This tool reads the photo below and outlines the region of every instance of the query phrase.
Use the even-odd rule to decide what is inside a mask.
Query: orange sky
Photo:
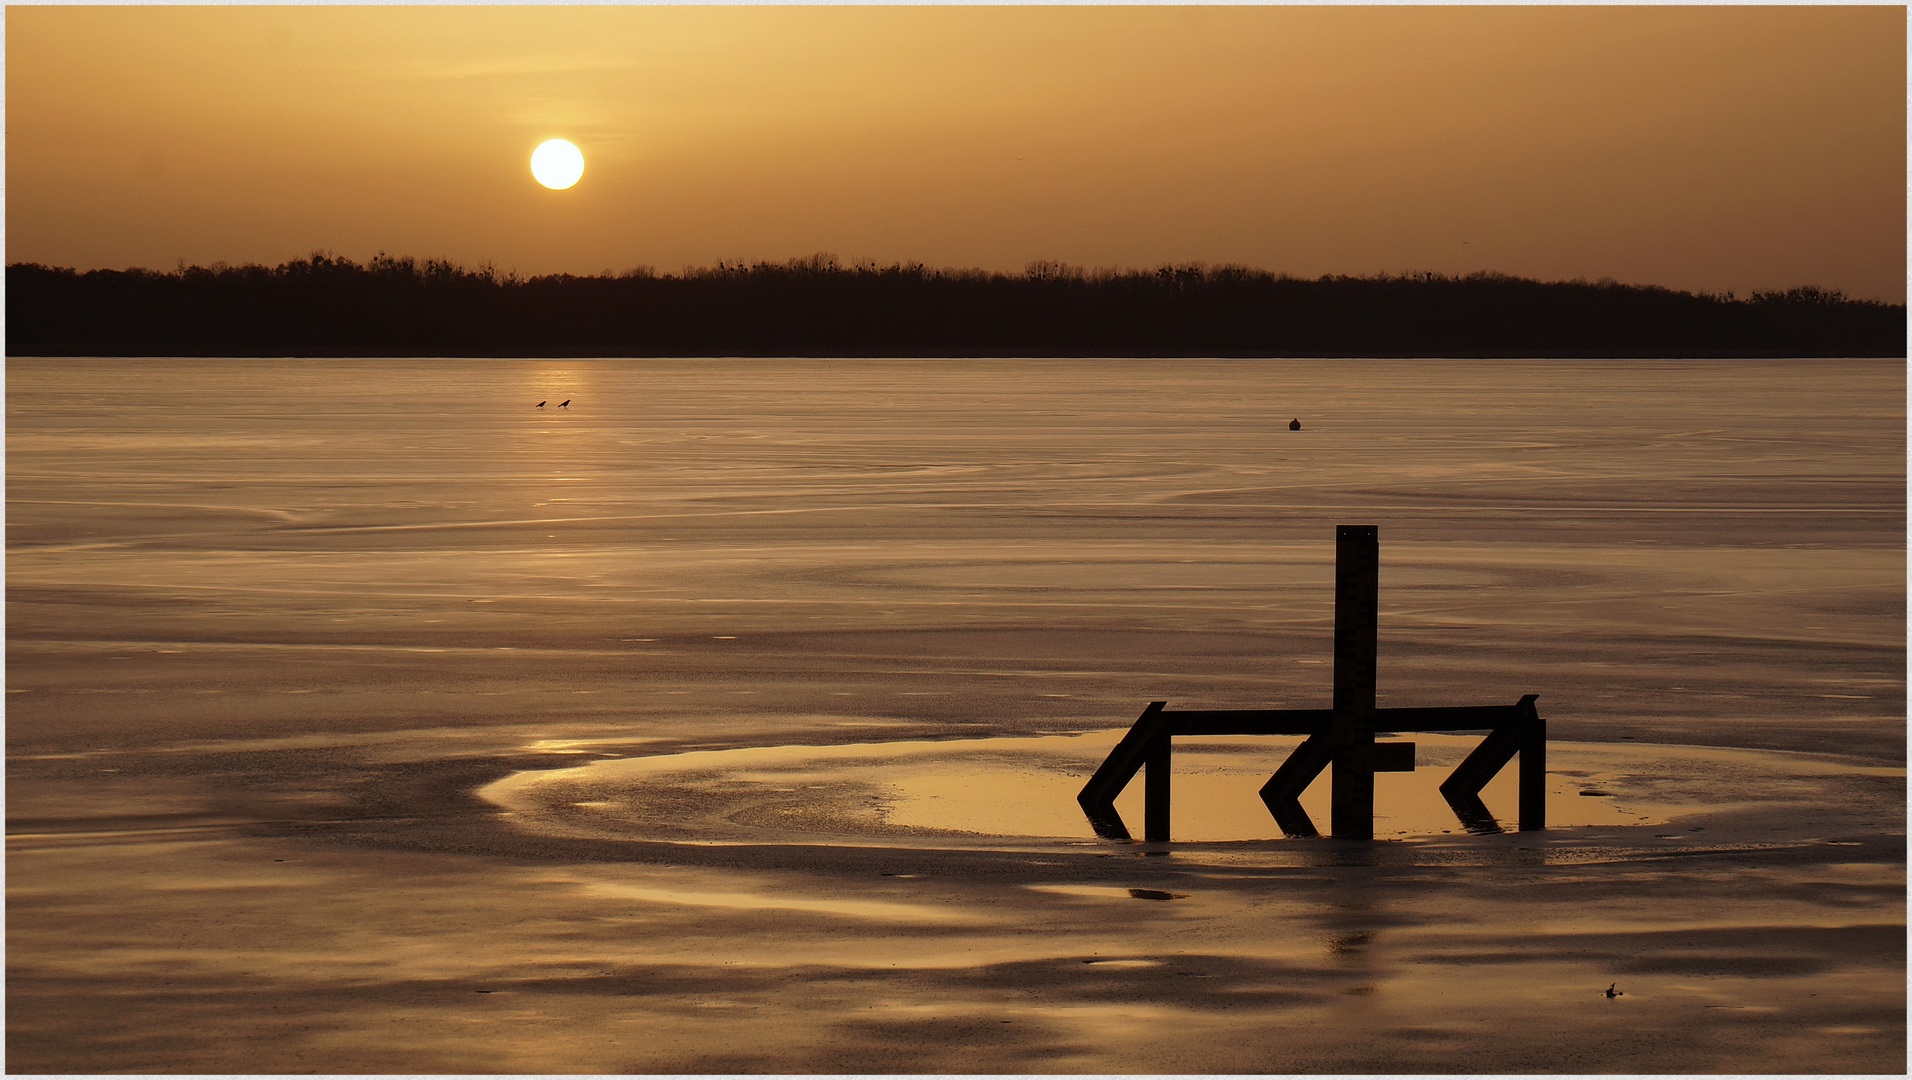
[[[1710,291],[1815,284],[1897,302],[1905,298],[1906,9],[1899,7],[617,7],[11,7],[6,10],[7,259],[87,268],[280,261],[323,248],[361,261],[380,250],[543,274],[812,255],[1013,270],[1038,257],[1093,267],[1232,261],[1297,274],[1494,270],[1543,278],[1600,277]],[[583,182],[563,193],[539,188],[527,170],[531,148],[549,136],[575,141],[588,160]]]

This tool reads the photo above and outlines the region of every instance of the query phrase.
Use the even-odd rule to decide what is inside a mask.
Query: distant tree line
[[[897,265],[844,265],[826,254],[782,263],[727,263],[662,275],[646,267],[621,274],[521,276],[433,260],[377,256],[364,264],[322,253],[276,266],[181,266],[173,271],[78,271],[21,262],[6,267],[7,350],[10,355],[887,356],[1513,356],[1555,357],[1906,356],[1906,309],[1809,286],[1736,298],[1601,281],[1543,282],[1492,273],[1293,277],[1237,266],[1184,265],[1093,273],[1051,262],[1032,262],[1021,275]]]

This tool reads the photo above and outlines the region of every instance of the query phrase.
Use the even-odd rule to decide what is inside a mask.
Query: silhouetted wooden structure
[[[1439,787],[1443,795],[1469,830],[1498,828],[1479,797],[1480,790],[1517,754],[1519,758],[1519,827],[1524,830],[1545,828],[1545,723],[1534,708],[1537,695],[1526,695],[1513,705],[1377,709],[1375,705],[1378,638],[1378,528],[1367,524],[1337,527],[1335,632],[1332,707],[1328,709],[1167,711],[1162,700],[1150,704],[1077,796],[1099,836],[1127,839],[1130,835],[1113,802],[1139,770],[1144,772],[1144,831],[1147,841],[1169,840],[1172,742],[1175,736],[1306,735],[1259,792],[1284,834],[1301,838],[1319,835],[1298,798],[1323,769],[1332,765],[1331,835],[1338,839],[1373,839],[1374,772],[1414,770],[1414,743],[1376,740],[1377,730],[1423,732],[1490,729],[1488,735]]]

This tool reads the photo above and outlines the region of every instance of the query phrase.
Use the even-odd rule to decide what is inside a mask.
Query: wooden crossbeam
[[[1328,731],[1335,715],[1333,709],[1187,710],[1167,711],[1164,703],[1154,703],[1165,707],[1158,711],[1174,736],[1278,735],[1311,735]],[[1373,712],[1376,731],[1427,732],[1484,730],[1518,724],[1523,717],[1520,704],[1497,706],[1381,708]]]

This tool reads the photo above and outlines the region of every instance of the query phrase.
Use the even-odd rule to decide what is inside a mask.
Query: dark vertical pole
[[[1537,830],[1546,828],[1546,734],[1545,721],[1536,715],[1529,717],[1523,731],[1519,752],[1519,768],[1518,777],[1519,799],[1518,813],[1520,830]]]
[[[1144,831],[1146,841],[1166,841],[1170,840],[1171,766],[1172,743],[1165,724],[1150,746],[1145,760]]]
[[[1375,727],[1378,639],[1378,527],[1370,525],[1337,526],[1335,623],[1333,689],[1331,835],[1338,839],[1372,840],[1373,834],[1374,771],[1372,762]]]

